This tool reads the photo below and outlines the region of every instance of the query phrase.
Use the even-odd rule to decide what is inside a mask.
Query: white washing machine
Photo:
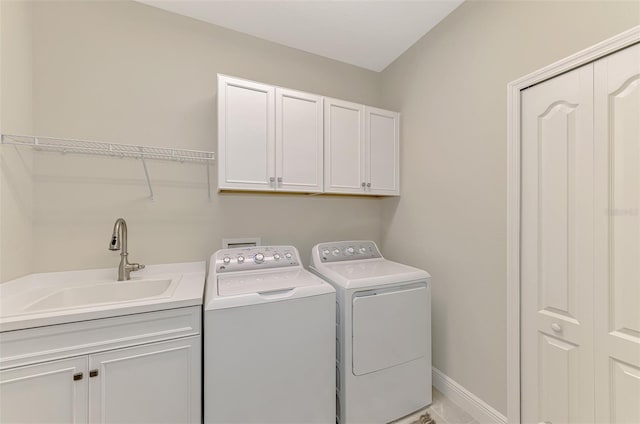
[[[337,421],[344,424],[361,423],[385,423],[402,417],[426,406],[432,402],[430,290],[430,275],[425,271],[384,259],[373,241],[343,241],[317,244],[312,251],[311,270],[331,283],[337,289],[337,311],[336,318],[337,340]]]
[[[320,278],[303,269],[297,250],[291,246],[270,246],[219,250],[212,256],[206,286],[204,313],[204,423],[218,423],[335,423],[335,289]]]

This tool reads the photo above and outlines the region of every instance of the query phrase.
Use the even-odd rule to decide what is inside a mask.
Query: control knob
[[[340,254],[340,250],[337,248],[335,248],[332,253],[333,253],[334,256],[338,256]]]
[[[349,247],[345,249],[345,253],[348,255],[352,255],[356,252],[355,251],[353,247]]]
[[[286,254],[285,252],[285,257],[286,259],[290,259],[292,258],[292,254],[287,252]]]
[[[324,256],[328,256],[330,254],[330,250],[328,249],[324,249],[322,252]]]
[[[257,264],[259,264],[263,262],[264,260],[264,255],[262,253],[258,253],[254,255],[254,262]]]
[[[273,259],[277,261],[281,259],[281,257],[279,253],[275,253],[273,256]]]
[[[223,263],[228,265],[231,261],[231,258],[227,256],[226,255],[223,259]]]
[[[360,247],[359,252],[360,250],[361,255],[362,254],[366,253],[366,248],[364,247]]]
[[[245,260],[244,256],[238,256],[237,258],[237,262],[240,264],[244,262]]]

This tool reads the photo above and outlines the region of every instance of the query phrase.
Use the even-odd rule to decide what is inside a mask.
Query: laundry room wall
[[[509,82],[634,26],[640,24],[640,2],[584,1],[466,1],[383,72],[383,106],[402,112],[401,143],[401,197],[384,200],[382,247],[387,256],[427,269],[433,275],[433,365],[501,413],[506,414],[506,147],[506,87]]]
[[[217,150],[216,73],[221,73],[373,105],[379,105],[380,74],[296,50],[131,1],[33,2],[33,131],[39,135],[213,151]],[[221,238],[259,236],[264,244],[292,244],[298,247],[306,263],[314,243],[347,238],[380,240],[380,199],[334,196],[216,193],[217,167],[211,166],[212,199],[207,198],[206,169],[202,164],[149,161],[148,165],[156,201],[149,200],[141,161],[46,153],[34,154],[32,272],[117,266],[119,253],[106,250],[115,218],[122,216],[128,221],[130,260],[151,263],[205,260],[221,246]],[[7,126],[3,131],[22,132],[22,128]],[[19,268],[2,279],[25,272]]]
[[[1,1],[0,6],[0,133],[14,131],[29,135],[33,131],[32,111],[32,8],[30,3]],[[0,282],[31,272],[33,197],[33,161],[31,152],[8,148],[0,148]]]

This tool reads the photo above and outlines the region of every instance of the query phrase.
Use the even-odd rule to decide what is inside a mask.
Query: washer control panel
[[[216,271],[222,273],[226,272],[245,271],[261,269],[300,266],[300,261],[298,251],[292,246],[259,246],[255,247],[233,248],[219,250],[215,255],[215,263]]]
[[[376,245],[373,241],[342,241],[340,242],[319,243],[314,249],[316,249],[316,253],[323,263],[354,260],[370,259],[375,258],[383,258]]]

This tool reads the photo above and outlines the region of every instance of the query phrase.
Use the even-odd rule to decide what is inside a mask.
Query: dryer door
[[[367,374],[424,357],[429,345],[428,341],[430,334],[430,298],[428,286],[422,284],[359,292],[353,295],[353,349],[352,353],[353,373],[357,375]]]

